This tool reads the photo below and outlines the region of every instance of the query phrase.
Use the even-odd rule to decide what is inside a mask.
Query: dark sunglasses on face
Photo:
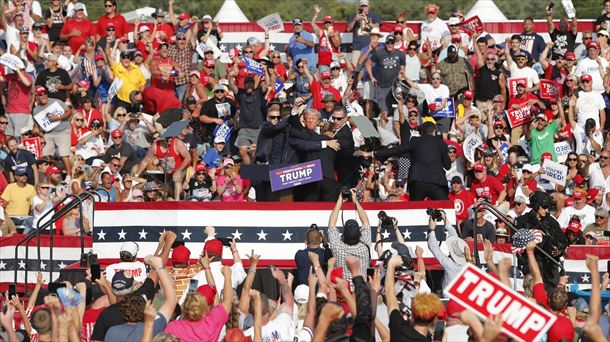
[[[331,68],[331,70],[340,70],[340,68],[338,67],[335,67]]]
[[[214,91],[214,93],[224,93],[224,91],[222,90],[218,90]]]
[[[606,217],[604,216],[597,215],[596,214],[595,219],[603,219]]]
[[[280,118],[280,116],[267,116],[268,119],[273,120],[279,120]]]
[[[414,48],[408,48],[408,51],[415,51],[418,49]]]
[[[606,156],[601,156],[598,158],[603,159],[609,159],[610,157]]]
[[[581,83],[589,83],[592,81],[588,80],[581,80]]]
[[[251,50],[247,51],[244,51],[245,54],[250,54],[254,52]]]
[[[578,159],[576,158],[568,158],[568,161],[578,161]]]
[[[110,27],[105,30],[109,31],[115,31],[115,28],[111,27]]]
[[[340,121],[344,119],[344,117],[337,117],[333,116],[332,119],[335,121]]]
[[[401,21],[397,21],[398,24],[403,24],[406,22],[403,20]]]
[[[205,172],[201,171],[196,173],[198,174],[196,175],[205,175]]]
[[[120,139],[123,137],[121,136],[112,136],[113,139]]]

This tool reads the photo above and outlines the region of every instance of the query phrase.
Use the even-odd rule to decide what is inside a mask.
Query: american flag
[[[533,241],[538,245],[543,239],[543,234],[540,230],[530,229],[521,229],[513,234],[512,239],[512,254],[519,254],[523,252],[529,242]]]

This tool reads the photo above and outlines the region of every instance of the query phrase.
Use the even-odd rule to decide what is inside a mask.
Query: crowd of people
[[[119,11],[120,1],[104,0],[104,15],[89,19],[85,3],[75,0],[52,0],[43,14],[39,0],[12,0],[4,2],[0,65],[1,98],[0,137],[2,220],[1,237],[28,232],[43,226],[69,236],[91,234],[92,202],[70,211],[58,224],[50,225],[45,215],[66,197],[94,190],[106,202],[148,202],[168,200],[237,202],[254,201],[336,201],[325,233],[313,225],[306,233],[306,248],[295,254],[295,275],[275,268],[257,268],[259,255],[238,250],[235,241],[214,239],[214,227],[205,228],[208,239],[197,263],[189,263],[191,252],[172,232],[163,233],[157,253],[137,262],[138,245],[127,241],[120,250],[120,264],[109,266],[102,276],[91,270],[84,281],[44,284],[41,276],[26,305],[16,297],[6,297],[0,320],[3,340],[76,341],[232,341],[391,340],[396,341],[463,340],[494,341],[500,334],[502,318],[480,319],[455,302],[442,303],[443,290],[465,264],[473,261],[468,243],[484,243],[487,269],[508,285],[510,262],[493,260],[493,243],[529,240],[518,257],[525,295],[559,317],[547,334],[547,341],[570,341],[583,334],[592,341],[605,341],[609,331],[599,291],[608,291],[608,272],[600,279],[598,258],[586,256],[591,278],[590,300],[576,299],[565,291],[568,280],[557,267],[569,245],[609,245],[610,153],[606,115],[610,101],[609,30],[610,0],[605,0],[593,30],[579,30],[577,15],[554,22],[555,7],[546,4],[548,42],[535,30],[533,18],[523,19],[523,30],[500,40],[483,30],[467,31],[460,24],[467,18],[457,9],[447,21],[437,17],[439,6],[430,3],[418,34],[407,26],[408,13],[397,13],[391,32],[382,32],[374,1],[360,0],[344,31],[335,28],[335,20],[316,4],[310,18],[294,18],[286,50],[272,50],[267,30],[263,41],[251,36],[225,56],[216,49],[223,40],[222,22],[174,11],[174,0],[153,13],[154,22],[128,24]],[[443,281],[429,285],[421,248],[410,251],[399,231],[390,250],[384,250],[379,226],[374,241],[369,221],[360,202],[421,200],[453,200],[458,221],[454,227],[443,212],[429,221],[428,247],[443,269]],[[268,170],[319,159],[322,180],[279,191],[271,191]],[[355,204],[360,222],[350,219],[337,229],[340,208],[348,198]],[[518,233],[486,211],[472,209],[483,201],[514,220]],[[561,184],[547,178],[547,170],[557,162],[568,168]],[[369,137],[361,119],[371,122],[379,137]],[[224,248],[231,251],[233,266],[221,265]],[[441,234],[446,234],[449,257],[438,247]],[[371,247],[381,257],[372,266]],[[239,255],[248,256],[247,268]]]

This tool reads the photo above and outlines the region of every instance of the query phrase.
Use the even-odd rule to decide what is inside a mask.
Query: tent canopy
[[[474,16],[478,16],[483,22],[487,22],[506,21],[507,19],[499,8],[495,4],[493,0],[478,0],[473,6],[470,10],[465,16],[465,18],[469,18]]]
[[[235,0],[225,0],[223,4],[214,18],[217,22],[241,23],[245,23],[249,22],[248,18],[244,14],[239,7]]]
[[[127,22],[133,22],[137,20],[135,19],[141,19],[139,20],[143,22],[146,21],[151,21],[153,20],[152,15],[155,11],[156,9],[152,7],[148,6],[144,6],[146,7],[139,8],[135,10],[127,12],[122,14]]]

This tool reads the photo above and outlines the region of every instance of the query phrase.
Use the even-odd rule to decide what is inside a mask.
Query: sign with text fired
[[[312,161],[297,164],[269,171],[269,178],[271,183],[271,187],[273,192],[289,188],[322,180],[321,160],[317,159]]]
[[[517,292],[512,290],[495,278],[473,265],[467,264],[452,281],[445,291],[448,296],[466,308],[472,311],[484,320],[493,315],[500,315],[504,318],[501,331],[519,340],[528,341],[538,341],[543,334],[547,331],[556,320],[555,316]]]

